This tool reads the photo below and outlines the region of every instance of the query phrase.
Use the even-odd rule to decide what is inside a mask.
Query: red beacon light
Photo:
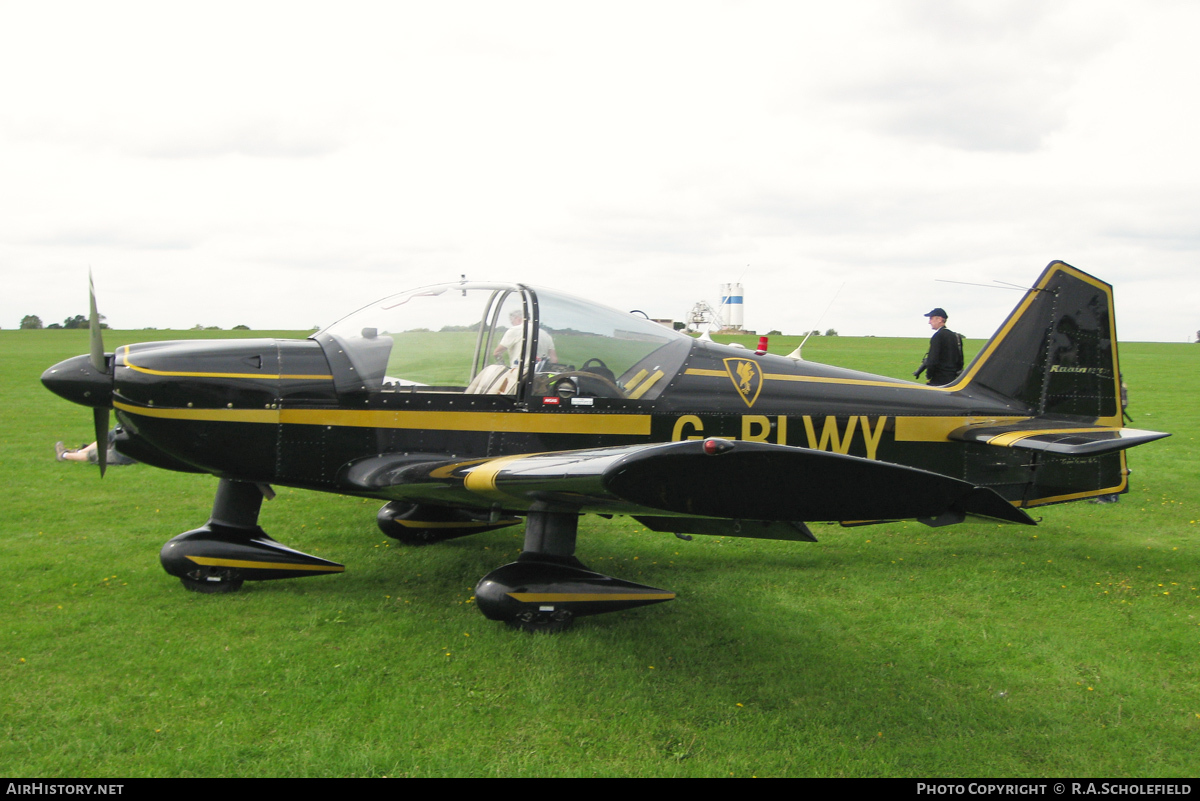
[[[733,443],[725,439],[715,438],[708,438],[703,443],[702,447],[704,454],[712,456],[719,455],[729,451],[733,448]]]
[[[760,336],[758,346],[756,350],[756,355],[763,355],[767,352],[768,348],[768,336]]]

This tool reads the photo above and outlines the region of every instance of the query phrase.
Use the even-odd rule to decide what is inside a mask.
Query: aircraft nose
[[[63,398],[78,404],[95,408],[112,408],[113,378],[112,372],[98,372],[91,362],[91,357],[86,354],[65,360],[47,369],[42,375],[41,380],[48,389]],[[106,365],[111,363],[111,355],[106,355]]]

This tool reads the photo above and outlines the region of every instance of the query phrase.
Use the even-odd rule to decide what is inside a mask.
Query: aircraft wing
[[[415,455],[381,455],[349,465],[340,478],[350,491],[398,500],[485,509],[526,510],[537,503],[549,508],[586,512],[771,521],[854,521],[909,519],[959,521],[966,513],[1031,525],[1033,520],[989,489],[925,470],[831,452],[756,442],[717,440],[700,440],[456,461],[436,460]]]

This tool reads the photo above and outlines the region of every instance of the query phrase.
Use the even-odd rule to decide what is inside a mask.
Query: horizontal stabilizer
[[[1134,429],[1097,426],[1080,426],[1078,421],[1050,421],[1044,418],[1036,418],[1015,424],[1005,425],[966,426],[950,433],[949,438],[953,440],[1076,456],[1098,455],[1122,450],[1169,436],[1167,433]]]

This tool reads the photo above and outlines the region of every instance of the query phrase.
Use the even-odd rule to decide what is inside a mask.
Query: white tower
[[[722,284],[722,306],[726,329],[742,330],[744,321],[743,287],[741,283]]]

